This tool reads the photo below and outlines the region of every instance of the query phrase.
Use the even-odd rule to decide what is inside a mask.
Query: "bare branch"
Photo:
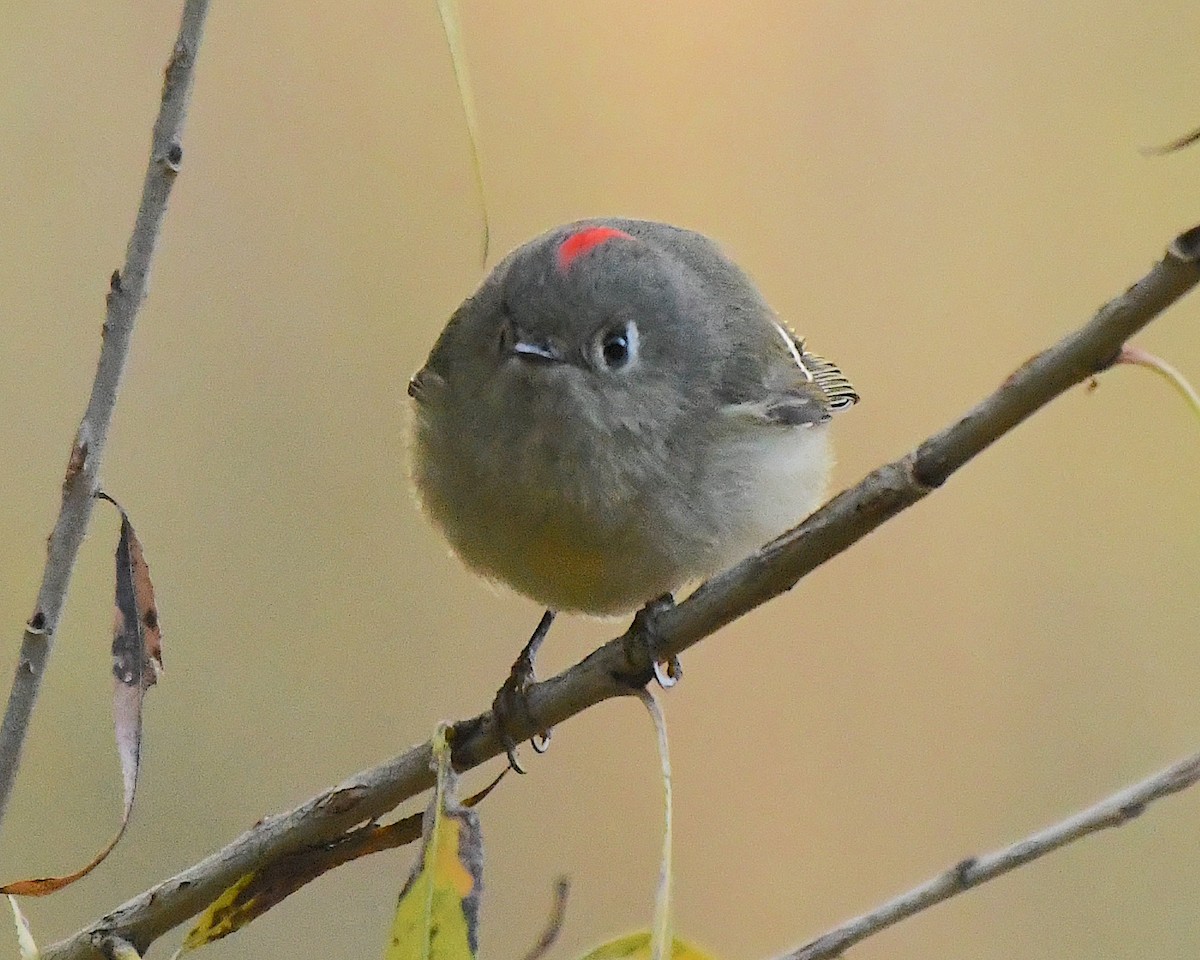
[[[845,950],[873,934],[936,904],[1041,857],[1091,833],[1122,825],[1141,814],[1150,802],[1183,790],[1200,780],[1200,754],[1196,754],[1056,824],[1004,848],[980,857],[969,858],[923,884],[866,914],[848,921],[778,960],[824,960],[841,955]]]
[[[60,513],[48,542],[48,555],[33,615],[26,625],[10,696],[0,733],[0,823],[15,780],[27,727],[46,667],[76,558],[89,524],[101,462],[136,319],[147,292],[151,264],[171,190],[182,161],[181,138],[194,76],[194,66],[209,0],[186,0],[179,34],[166,68],[160,111],[153,130],[151,152],[140,205],[127,250],[124,268],[111,276],[99,359],[91,396],[73,443],[63,484]]]
[[[531,712],[538,719],[512,731],[526,737],[565,720],[600,701],[632,692],[630,685],[650,680],[649,642],[660,655],[677,654],[758,605],[790,588],[805,575],[935,489],[955,470],[1058,395],[1112,365],[1125,341],[1200,282],[1200,226],[1177,237],[1161,261],[1138,283],[1103,307],[1089,323],[1026,363],[966,416],[899,460],[878,469],[823,507],[798,527],[739,564],[705,583],[684,602],[642,622],[556,677],[535,685],[529,692]],[[107,933],[121,936],[143,951],[151,942],[205,908],[244,874],[302,847],[330,842],[358,824],[375,819],[434,784],[430,769],[431,745],[427,742],[377,767],[363,771],[287,813],[265,819],[222,850],[133,899],[83,931],[43,951],[44,960],[74,960],[95,957],[92,936]],[[467,770],[505,751],[490,711],[455,727],[455,765]],[[1141,802],[1191,784],[1195,758],[1178,767],[1171,786],[1145,798],[1136,787],[1110,802],[1130,816]],[[992,870],[993,857],[959,866],[954,883],[979,882],[992,876],[973,872]],[[1087,833],[1073,819],[1058,828],[1060,845]]]

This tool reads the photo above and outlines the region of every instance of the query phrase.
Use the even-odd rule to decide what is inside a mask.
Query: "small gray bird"
[[[555,610],[605,615],[623,614],[729,566],[801,521],[824,496],[831,465],[827,425],[832,415],[860,399],[838,366],[814,354],[782,323],[748,278],[710,239],[689,230],[639,219],[597,219],[564,224],[511,252],[456,311],[408,389],[415,402],[411,471],[423,507],[467,566]]]

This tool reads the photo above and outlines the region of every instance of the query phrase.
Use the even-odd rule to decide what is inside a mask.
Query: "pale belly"
[[[444,498],[432,489],[422,489],[422,502],[462,560],[482,576],[507,585],[550,609],[604,616],[630,612],[663,593],[675,592],[731,565],[801,521],[823,498],[831,463],[825,427],[759,429],[709,451],[704,467],[674,480],[654,484],[635,499],[614,503],[600,486],[591,497],[569,501],[554,497],[546,482],[523,484],[510,477],[495,497],[481,496],[478,484],[471,496]]]

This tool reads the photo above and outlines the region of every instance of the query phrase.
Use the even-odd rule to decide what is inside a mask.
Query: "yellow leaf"
[[[482,847],[477,814],[457,801],[456,794],[456,777],[450,764],[450,750],[444,726],[434,738],[434,751],[438,772],[437,789],[424,818],[423,848],[411,875],[400,895],[384,960],[473,960],[478,950],[478,911],[482,872]]]
[[[617,938],[590,951],[580,960],[649,960],[651,953],[651,932],[643,931]],[[675,937],[672,942],[671,960],[716,960],[713,956]]]
[[[237,906],[240,902],[240,894],[256,878],[253,872],[245,875],[222,893],[220,897],[209,906],[188,933],[183,943],[182,950],[192,950],[221,938],[239,929],[242,923],[238,917]]]

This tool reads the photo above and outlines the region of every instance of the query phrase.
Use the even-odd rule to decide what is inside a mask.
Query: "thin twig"
[[[554,888],[554,898],[551,912],[544,929],[538,940],[525,956],[523,960],[541,960],[549,951],[559,937],[565,918],[566,908],[570,887],[569,877],[561,876],[556,880]]]
[[[1186,789],[1200,780],[1200,754],[1196,754],[1056,824],[1004,848],[985,855],[966,859],[925,883],[861,916],[849,921],[777,960],[824,960],[841,955],[847,949],[871,935],[936,904],[1041,857],[1091,833],[1122,825],[1141,814],[1150,802]]]
[[[194,66],[209,0],[186,0],[178,38],[166,67],[160,111],[153,130],[150,156],[139,209],[127,249],[124,267],[111,276],[99,359],[91,396],[72,447],[63,484],[60,513],[48,542],[48,554],[33,614],[26,625],[9,700],[0,733],[0,823],[4,814],[16,776],[27,727],[50,655],[75,561],[89,524],[102,458],[136,319],[147,292],[151,264],[171,190],[182,161],[181,138],[194,75]]]
[[[963,418],[899,460],[877,470],[823,507],[796,529],[702,586],[683,603],[646,619],[563,673],[529,689],[530,720],[512,724],[515,736],[528,737],[606,699],[630,693],[630,678],[645,681],[651,676],[648,637],[661,657],[677,654],[753,608],[793,586],[802,576],[858,541],[887,520],[930,493],[971,458],[1067,389],[1112,365],[1123,343],[1200,282],[1200,226],[1177,237],[1161,261],[1133,287],[1104,306],[1089,323],[1025,364]],[[44,960],[74,960],[95,956],[91,938],[97,931],[120,934],[144,952],[151,942],[205,908],[246,872],[302,847],[330,842],[356,825],[376,818],[433,785],[428,741],[379,766],[361,772],[285,814],[267,818],[220,851],[131,900],[86,929],[43,951]],[[487,712],[455,726],[455,766],[465,770],[505,751],[493,713]]]

